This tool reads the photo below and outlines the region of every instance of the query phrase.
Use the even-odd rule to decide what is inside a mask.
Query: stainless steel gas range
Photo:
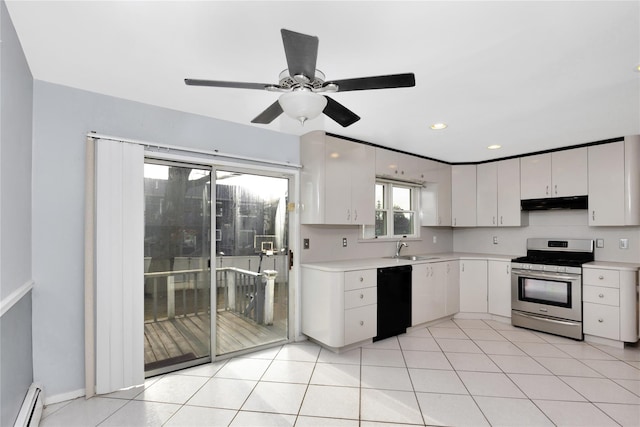
[[[512,324],[521,327],[546,332],[579,340],[583,340],[582,317],[582,264],[594,260],[594,241],[587,239],[556,239],[532,238],[527,240],[527,256],[513,259],[511,264],[512,278]]]

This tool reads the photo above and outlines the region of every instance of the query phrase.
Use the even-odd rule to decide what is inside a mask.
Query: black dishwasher
[[[412,265],[381,268],[377,269],[377,334],[372,341],[376,341],[404,333],[406,332],[406,328],[411,326]]]

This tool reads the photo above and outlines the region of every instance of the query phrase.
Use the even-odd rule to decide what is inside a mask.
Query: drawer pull
[[[604,298],[604,294],[601,293],[597,296],[599,296],[599,298]]]
[[[363,299],[364,297],[364,295],[362,294],[360,294],[360,299]]]
[[[360,321],[360,326],[363,326],[364,325],[364,321]]]
[[[600,275],[599,278],[599,280],[603,280],[604,278],[604,276]]]
[[[601,318],[599,318],[598,321],[599,323],[603,323],[604,320]]]
[[[364,281],[364,278],[362,277],[361,276],[359,280],[361,281],[359,282],[362,282]]]

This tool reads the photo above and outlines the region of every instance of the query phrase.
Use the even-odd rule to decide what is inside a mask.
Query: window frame
[[[386,219],[386,228],[384,234],[376,235],[376,225],[362,225],[362,240],[387,240],[410,239],[416,239],[420,237],[420,225],[419,221],[420,203],[420,185],[414,183],[389,180],[376,178],[374,192],[376,192],[378,186],[381,185],[383,189],[383,207],[374,206],[376,219],[381,212]],[[410,209],[395,209],[393,201],[393,191],[394,187],[408,189],[410,192]],[[395,234],[395,214],[410,214],[412,218],[412,232],[405,234]]]

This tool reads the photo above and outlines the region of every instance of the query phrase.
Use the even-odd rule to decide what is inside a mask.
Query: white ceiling
[[[469,1],[356,2],[270,1],[162,1],[105,1],[7,1],[7,6],[35,79],[291,134],[301,134],[317,129],[450,162],[480,161],[640,133],[640,1]],[[253,125],[249,122],[276,99],[279,94],[255,90],[185,86],[183,78],[275,83],[286,63],[279,29],[283,28],[320,37],[317,67],[331,80],[396,73],[415,72],[416,87],[337,93],[330,96],[363,118],[345,129],[323,115],[302,125],[283,115],[269,125]],[[448,129],[433,132],[428,126],[436,122],[447,122]],[[502,144],[501,150],[486,150],[489,144]]]

